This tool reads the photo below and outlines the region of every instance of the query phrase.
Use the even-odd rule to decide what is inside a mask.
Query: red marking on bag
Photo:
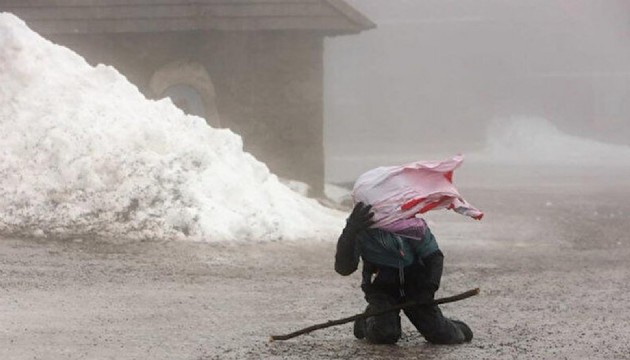
[[[405,203],[401,206],[401,210],[405,211],[410,209],[412,208],[421,202],[425,200],[425,198],[416,198],[418,199],[413,199]]]

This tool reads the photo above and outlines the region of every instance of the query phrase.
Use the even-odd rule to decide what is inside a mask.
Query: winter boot
[[[464,340],[465,342],[469,342],[471,341],[473,337],[473,333],[469,326],[463,322],[458,320],[453,320],[451,321],[457,325],[464,335]]]

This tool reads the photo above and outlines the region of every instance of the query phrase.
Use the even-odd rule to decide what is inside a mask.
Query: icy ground
[[[530,169],[487,169],[478,173],[462,172],[459,179],[468,198],[487,212],[483,222],[476,222],[445,212],[432,214],[429,220],[446,257],[441,297],[479,286],[483,290],[479,296],[442,307],[446,314],[469,322],[476,335],[470,344],[455,346],[431,346],[419,337],[407,320],[403,321],[404,338],[395,346],[373,346],[354,339],[350,325],[323,330],[285,342],[268,343],[268,335],[286,333],[315,323],[357,313],[365,307],[359,289],[359,274],[344,278],[333,272],[334,242],[279,242],[255,244],[168,242],[93,241],[89,238],[61,241],[30,239],[0,239],[0,359],[10,359],[384,359],[630,359],[630,269],[627,262],[630,257],[630,188],[626,182],[630,171],[610,173],[579,169],[550,173],[550,169]]]

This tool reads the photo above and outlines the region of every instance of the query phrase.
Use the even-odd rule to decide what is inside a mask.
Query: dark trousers
[[[439,344],[457,344],[465,341],[465,336],[460,327],[451,320],[445,317],[438,306],[421,306],[402,310],[405,315],[428,342]],[[417,300],[428,301],[433,299],[433,293],[427,294],[425,289],[422,289],[414,279],[410,279],[412,285],[403,287],[404,294],[400,292],[400,287],[386,279],[379,279],[380,276],[387,274],[379,274],[372,283],[364,283],[362,287],[365,293],[365,298],[368,303],[366,312],[379,311],[410,300]],[[401,337],[400,312],[396,311],[377,316],[367,318],[361,326],[365,337],[369,342],[379,344],[392,344],[397,342]]]
[[[438,306],[422,306],[402,310],[411,322],[427,341],[436,344],[456,344],[464,342],[465,338],[460,328],[451,320],[444,316]],[[381,315],[367,318],[364,325],[364,335],[369,342],[377,344],[391,344],[395,343],[400,339],[401,333],[401,320],[399,312],[392,312]],[[365,297],[368,302],[367,311],[377,311],[388,308],[397,304],[401,303],[384,294],[374,294]]]

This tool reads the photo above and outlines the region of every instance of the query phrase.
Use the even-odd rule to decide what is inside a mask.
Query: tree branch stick
[[[429,303],[420,303],[415,301],[411,301],[400,304],[387,309],[367,313],[363,313],[340,319],[334,320],[330,320],[324,323],[317,324],[285,335],[273,335],[270,337],[270,341],[281,340],[286,340],[321,329],[339,325],[351,322],[360,319],[376,316],[410,307],[421,306],[430,306],[442,304],[459,301],[479,294],[480,288],[476,288],[453,296],[436,299]]]

